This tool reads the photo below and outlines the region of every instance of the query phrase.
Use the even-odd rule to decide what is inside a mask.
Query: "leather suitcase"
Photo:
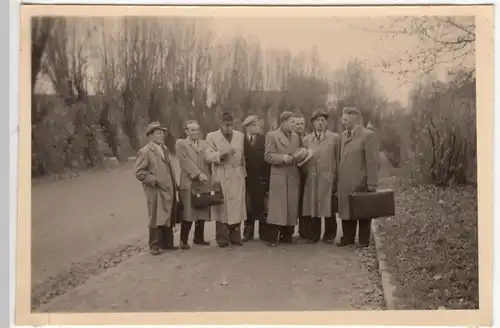
[[[378,190],[374,192],[356,192],[350,195],[349,196],[349,202],[351,218],[356,220],[380,218],[385,217],[390,217],[395,215],[395,206],[394,191],[390,189],[386,189],[382,190]]]
[[[224,198],[221,186],[217,181],[212,184],[204,185],[197,184],[193,184],[191,188],[191,200],[193,208],[201,209],[210,207],[211,206],[220,205],[224,203]]]

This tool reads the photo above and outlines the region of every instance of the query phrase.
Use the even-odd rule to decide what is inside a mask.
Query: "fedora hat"
[[[296,164],[298,165],[296,166],[300,167],[309,161],[312,157],[314,153],[312,149],[310,148],[308,148],[307,151],[307,153],[304,159]]]
[[[221,113],[220,118],[221,122],[226,123],[230,123],[234,122],[234,117],[231,112],[226,111]]]
[[[315,110],[312,115],[310,120],[313,121],[318,118],[320,117],[324,117],[327,120],[329,118],[329,114],[326,112],[322,110],[318,109],[319,110]]]
[[[161,122],[155,121],[153,122],[152,122],[147,125],[145,133],[146,135],[147,136],[154,132],[156,130],[161,130],[165,132],[168,130],[159,123]]]

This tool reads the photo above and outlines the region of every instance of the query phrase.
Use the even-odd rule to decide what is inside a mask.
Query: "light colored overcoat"
[[[298,215],[299,193],[300,181],[299,170],[296,164],[284,164],[284,155],[291,154],[300,148],[300,139],[297,133],[292,132],[289,139],[283,132],[280,127],[276,130],[268,132],[266,136],[265,159],[271,165],[269,198],[268,203],[268,223],[283,226],[293,226],[297,223]]]
[[[225,223],[231,225],[240,223],[246,219],[245,182],[244,147],[244,134],[239,131],[233,130],[231,142],[227,141],[220,129],[207,134],[206,139],[207,143],[217,152],[224,153],[231,147],[235,149],[235,154],[228,157],[222,162],[220,156],[215,160],[212,166],[212,181],[221,183],[225,203],[217,206],[212,206],[210,212],[211,218],[218,222]]]
[[[204,140],[199,140],[195,143],[189,138],[177,139],[175,147],[181,170],[179,184],[181,201],[183,205],[183,220],[193,222],[199,219],[207,221],[210,220],[209,208],[203,209],[196,209],[191,206],[191,186],[202,183],[195,179],[202,173],[208,177],[210,184],[211,178],[211,164],[218,161],[220,157],[220,153],[213,150],[211,146]]]
[[[352,131],[350,139],[347,134],[345,130],[342,135],[342,143],[337,193],[338,197],[339,213],[340,218],[344,220],[350,219],[349,200],[349,195],[356,191],[364,191],[368,187],[376,188],[378,183],[379,152],[378,141],[374,132],[362,126],[358,126]]]
[[[147,204],[149,223],[148,228],[156,228],[162,226],[171,226],[172,222],[172,215],[176,198],[176,185],[174,173],[171,163],[170,155],[165,145],[162,153],[153,142],[150,142],[139,150],[136,160],[135,167],[135,176],[142,183],[146,198]]]
[[[338,171],[338,164],[340,157],[340,136],[336,133],[326,130],[320,138],[314,133],[309,134],[303,138],[303,147],[310,148],[313,150],[313,156],[303,167],[306,174],[303,198],[302,211],[302,215],[314,217],[332,217],[332,197],[336,191],[337,187]]]

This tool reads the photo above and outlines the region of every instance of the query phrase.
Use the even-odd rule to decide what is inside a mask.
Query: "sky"
[[[309,51],[316,45],[321,60],[332,69],[343,68],[350,59],[356,58],[364,62],[366,66],[372,69],[376,78],[389,100],[394,101],[399,101],[405,106],[407,102],[407,96],[410,89],[412,80],[418,79],[418,76],[405,76],[385,73],[380,67],[380,59],[394,59],[401,58],[405,51],[414,52],[418,43],[415,37],[400,35],[396,37],[391,37],[384,33],[377,32],[388,26],[393,18],[387,17],[316,17],[298,18],[278,17],[274,18],[240,17],[234,18],[222,17],[213,19],[214,28],[217,34],[221,39],[230,38],[236,33],[255,36],[264,47],[281,48],[290,49],[294,54],[303,51]],[[444,81],[447,77],[447,67],[442,65],[436,68],[436,76]],[[469,64],[473,64],[475,59],[469,57]],[[411,83],[403,83],[404,79]]]
[[[395,37],[380,31],[387,31],[394,17],[304,17],[229,17],[213,17],[208,20],[210,27],[219,41],[230,41],[237,33],[257,39],[264,49],[268,48],[279,49],[289,49],[294,55],[302,51],[309,53],[315,46],[322,62],[329,66],[333,70],[345,68],[349,60],[357,59],[364,63],[366,67],[371,69],[381,89],[390,101],[399,101],[403,106],[407,105],[407,97],[413,82],[419,80],[419,75],[404,75],[384,72],[380,67],[381,59],[388,60],[393,63],[407,53],[414,53],[421,44],[416,37],[400,34]],[[449,66],[438,65],[434,73],[440,80],[446,80]],[[43,78],[38,81],[37,90],[43,90],[52,89],[48,80]],[[111,27],[110,33],[120,28],[117,19],[107,20]],[[475,57],[470,55],[465,64],[470,66],[475,64]],[[102,41],[94,40],[98,43]]]

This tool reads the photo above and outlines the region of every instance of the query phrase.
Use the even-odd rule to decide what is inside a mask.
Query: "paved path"
[[[124,260],[125,261],[88,275],[81,285],[63,291],[61,296],[48,298],[35,310],[52,312],[167,311],[329,310],[336,309],[379,309],[383,307],[383,298],[380,288],[374,249],[339,248],[334,245],[316,244],[284,245],[271,249],[258,241],[248,243],[241,247],[219,248],[215,246],[213,222],[207,225],[207,236],[213,245],[206,247],[194,246],[191,250],[166,253],[153,258],[146,250]],[[113,171],[96,173],[81,179],[53,182],[33,187],[33,274],[34,286],[86,258],[102,261],[98,255],[138,239],[146,240],[144,196],[138,182],[134,180],[131,165]],[[50,291],[51,284],[45,283],[45,292]],[[69,279],[62,274],[60,280]]]
[[[84,175],[78,178],[37,184],[32,188],[32,287],[36,286],[52,276],[71,266],[74,262],[100,254],[117,245],[124,245],[145,235],[147,231],[145,214],[146,206],[141,184],[134,178],[133,163],[129,163],[123,167]]]
[[[240,247],[234,246],[223,250],[213,245],[205,247],[194,247],[190,250],[166,253],[156,257],[144,252],[90,280],[40,308],[41,311],[60,312],[122,312],[211,311],[316,310],[381,309],[383,302],[373,257],[373,249],[360,251],[353,248],[339,248],[333,245],[318,244],[286,245],[271,249],[259,241],[253,241]],[[213,224],[209,224],[208,235],[213,239]]]

